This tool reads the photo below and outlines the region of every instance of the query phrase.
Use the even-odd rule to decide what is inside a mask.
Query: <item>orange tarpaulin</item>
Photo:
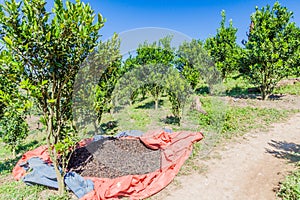
[[[170,133],[162,131],[152,131],[147,133],[140,137],[138,137],[146,146],[152,149],[161,149],[161,169],[155,171],[144,175],[131,175],[119,177],[114,179],[90,177],[84,177],[87,179],[91,179],[94,183],[94,190],[85,195],[81,200],[90,200],[119,199],[119,197],[129,197],[133,200],[146,198],[158,192],[169,184],[174,178],[185,161],[191,153],[193,143],[201,140],[204,136],[199,132],[178,132]],[[33,157],[39,157],[46,161],[50,161],[46,146],[42,146],[32,151],[25,153],[13,170],[14,177],[18,180],[25,174],[25,170],[20,167],[19,164]]]

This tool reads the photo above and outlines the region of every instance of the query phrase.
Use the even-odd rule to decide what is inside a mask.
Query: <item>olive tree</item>
[[[72,135],[75,131],[72,126],[72,114],[71,110],[73,86],[74,80],[79,68],[80,63],[84,60],[90,51],[96,46],[99,35],[98,31],[103,25],[103,20],[100,14],[98,14],[98,21],[95,22],[95,15],[90,5],[82,3],[78,0],[74,3],[67,1],[64,5],[62,0],[55,0],[52,12],[48,12],[45,7],[46,3],[44,0],[25,0],[18,2],[14,0],[6,0],[2,6],[1,4],[0,23],[1,37],[7,49],[13,56],[16,61],[21,63],[23,67],[20,71],[20,75],[22,79],[21,85],[35,101],[43,113],[43,118],[46,123],[47,142],[48,148],[57,176],[60,195],[64,192],[63,174],[59,171],[58,155],[65,153],[59,149],[65,146],[64,142],[72,140],[72,137],[66,137]]]

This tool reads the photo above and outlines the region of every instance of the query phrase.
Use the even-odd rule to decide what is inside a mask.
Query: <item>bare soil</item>
[[[180,200],[184,199],[201,200],[239,200],[243,199],[252,200],[268,200],[277,199],[276,194],[280,181],[295,168],[295,163],[300,161],[300,113],[294,115],[284,123],[276,123],[266,132],[253,131],[241,137],[215,148],[210,155],[210,159],[203,160],[199,162],[199,166],[206,166],[207,170],[203,173],[196,173],[186,176],[177,176],[173,182],[165,189],[151,198],[159,200]],[[262,105],[257,104],[257,106],[270,106],[273,104],[269,102]],[[300,103],[297,107],[300,108]]]
[[[114,178],[123,176],[128,175],[133,175],[146,174],[154,171],[161,168],[161,150],[153,150],[146,147],[140,140],[136,139],[122,139],[108,138],[106,139],[97,141],[91,143],[85,147],[80,148],[76,150],[72,155],[68,166],[69,170],[76,172],[83,176],[92,177],[110,178]]]
[[[246,96],[237,98],[233,97],[225,97],[223,98],[225,102],[229,103],[230,105],[235,106],[245,107],[247,106],[261,108],[270,108],[287,110],[296,109],[300,109],[300,97],[295,95],[273,95],[270,100],[263,101],[259,99],[258,100],[259,96],[253,96],[249,95],[251,96]]]

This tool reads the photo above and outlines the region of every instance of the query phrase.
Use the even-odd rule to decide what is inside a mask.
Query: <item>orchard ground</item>
[[[165,190],[150,199],[170,199],[174,200],[179,199],[228,199],[232,200],[245,199],[277,199],[276,193],[279,189],[279,183],[283,181],[286,175],[290,174],[295,168],[295,164],[300,161],[300,122],[300,113],[291,115],[281,123],[273,123],[266,131],[257,130],[253,130],[243,136],[224,143],[214,148],[207,159],[199,160],[199,164],[202,170],[200,173],[194,173],[187,176],[178,176]],[[278,106],[282,108],[286,106],[296,107],[300,108],[300,98],[289,96],[280,103],[276,102],[255,102],[256,105],[270,107]],[[245,101],[241,101],[238,103],[245,103]]]
[[[149,199],[248,199],[276,199],[276,195],[279,185],[289,173],[296,169],[296,163],[300,161],[299,155],[300,133],[300,88],[298,84],[289,89],[281,88],[273,98],[266,101],[258,100],[256,95],[247,95],[243,94],[219,97],[226,104],[228,108],[223,132],[214,138],[207,137],[194,146],[194,151],[177,176],[169,186]],[[0,199],[58,199],[57,191],[38,186],[30,187],[21,182],[15,182],[12,177],[11,170],[17,160],[23,153],[44,143],[44,136],[37,126],[37,116],[32,116],[29,120],[32,130],[26,142],[19,151],[16,159],[11,158],[9,151],[5,150],[3,143],[0,148]],[[158,112],[154,111],[152,101],[148,99],[128,107],[112,116],[119,121],[113,126],[107,126],[112,119],[111,114],[105,114],[103,127],[113,133],[120,130],[130,128],[129,123],[133,129],[143,129],[145,130],[166,125],[166,119],[170,113],[168,100],[162,98]],[[205,126],[206,117],[214,116],[209,109],[212,96],[200,96],[203,108],[209,115],[192,112],[183,120],[181,127],[172,123],[167,124],[174,130],[188,129],[195,130],[201,129],[206,135],[210,126]],[[150,123],[149,118],[154,116],[153,112],[157,112],[157,118]],[[74,195],[68,194],[64,199],[75,199]],[[284,94],[279,94],[284,90],[286,90]],[[124,119],[124,115],[129,116]]]

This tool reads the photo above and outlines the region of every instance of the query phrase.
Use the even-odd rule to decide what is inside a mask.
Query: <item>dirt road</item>
[[[300,160],[299,154],[295,156],[290,156],[296,152],[300,152],[300,113],[293,115],[287,122],[274,124],[272,128],[266,132],[250,132],[243,137],[236,140],[225,145],[214,152],[217,156],[202,163],[208,166],[208,170],[201,174],[195,174],[187,176],[181,176],[176,178],[176,186],[171,186],[157,195],[154,199],[175,200],[181,200],[185,199],[194,200],[221,200],[225,199],[232,200],[269,200],[276,199],[274,189],[287,173],[294,168],[294,162]]]

